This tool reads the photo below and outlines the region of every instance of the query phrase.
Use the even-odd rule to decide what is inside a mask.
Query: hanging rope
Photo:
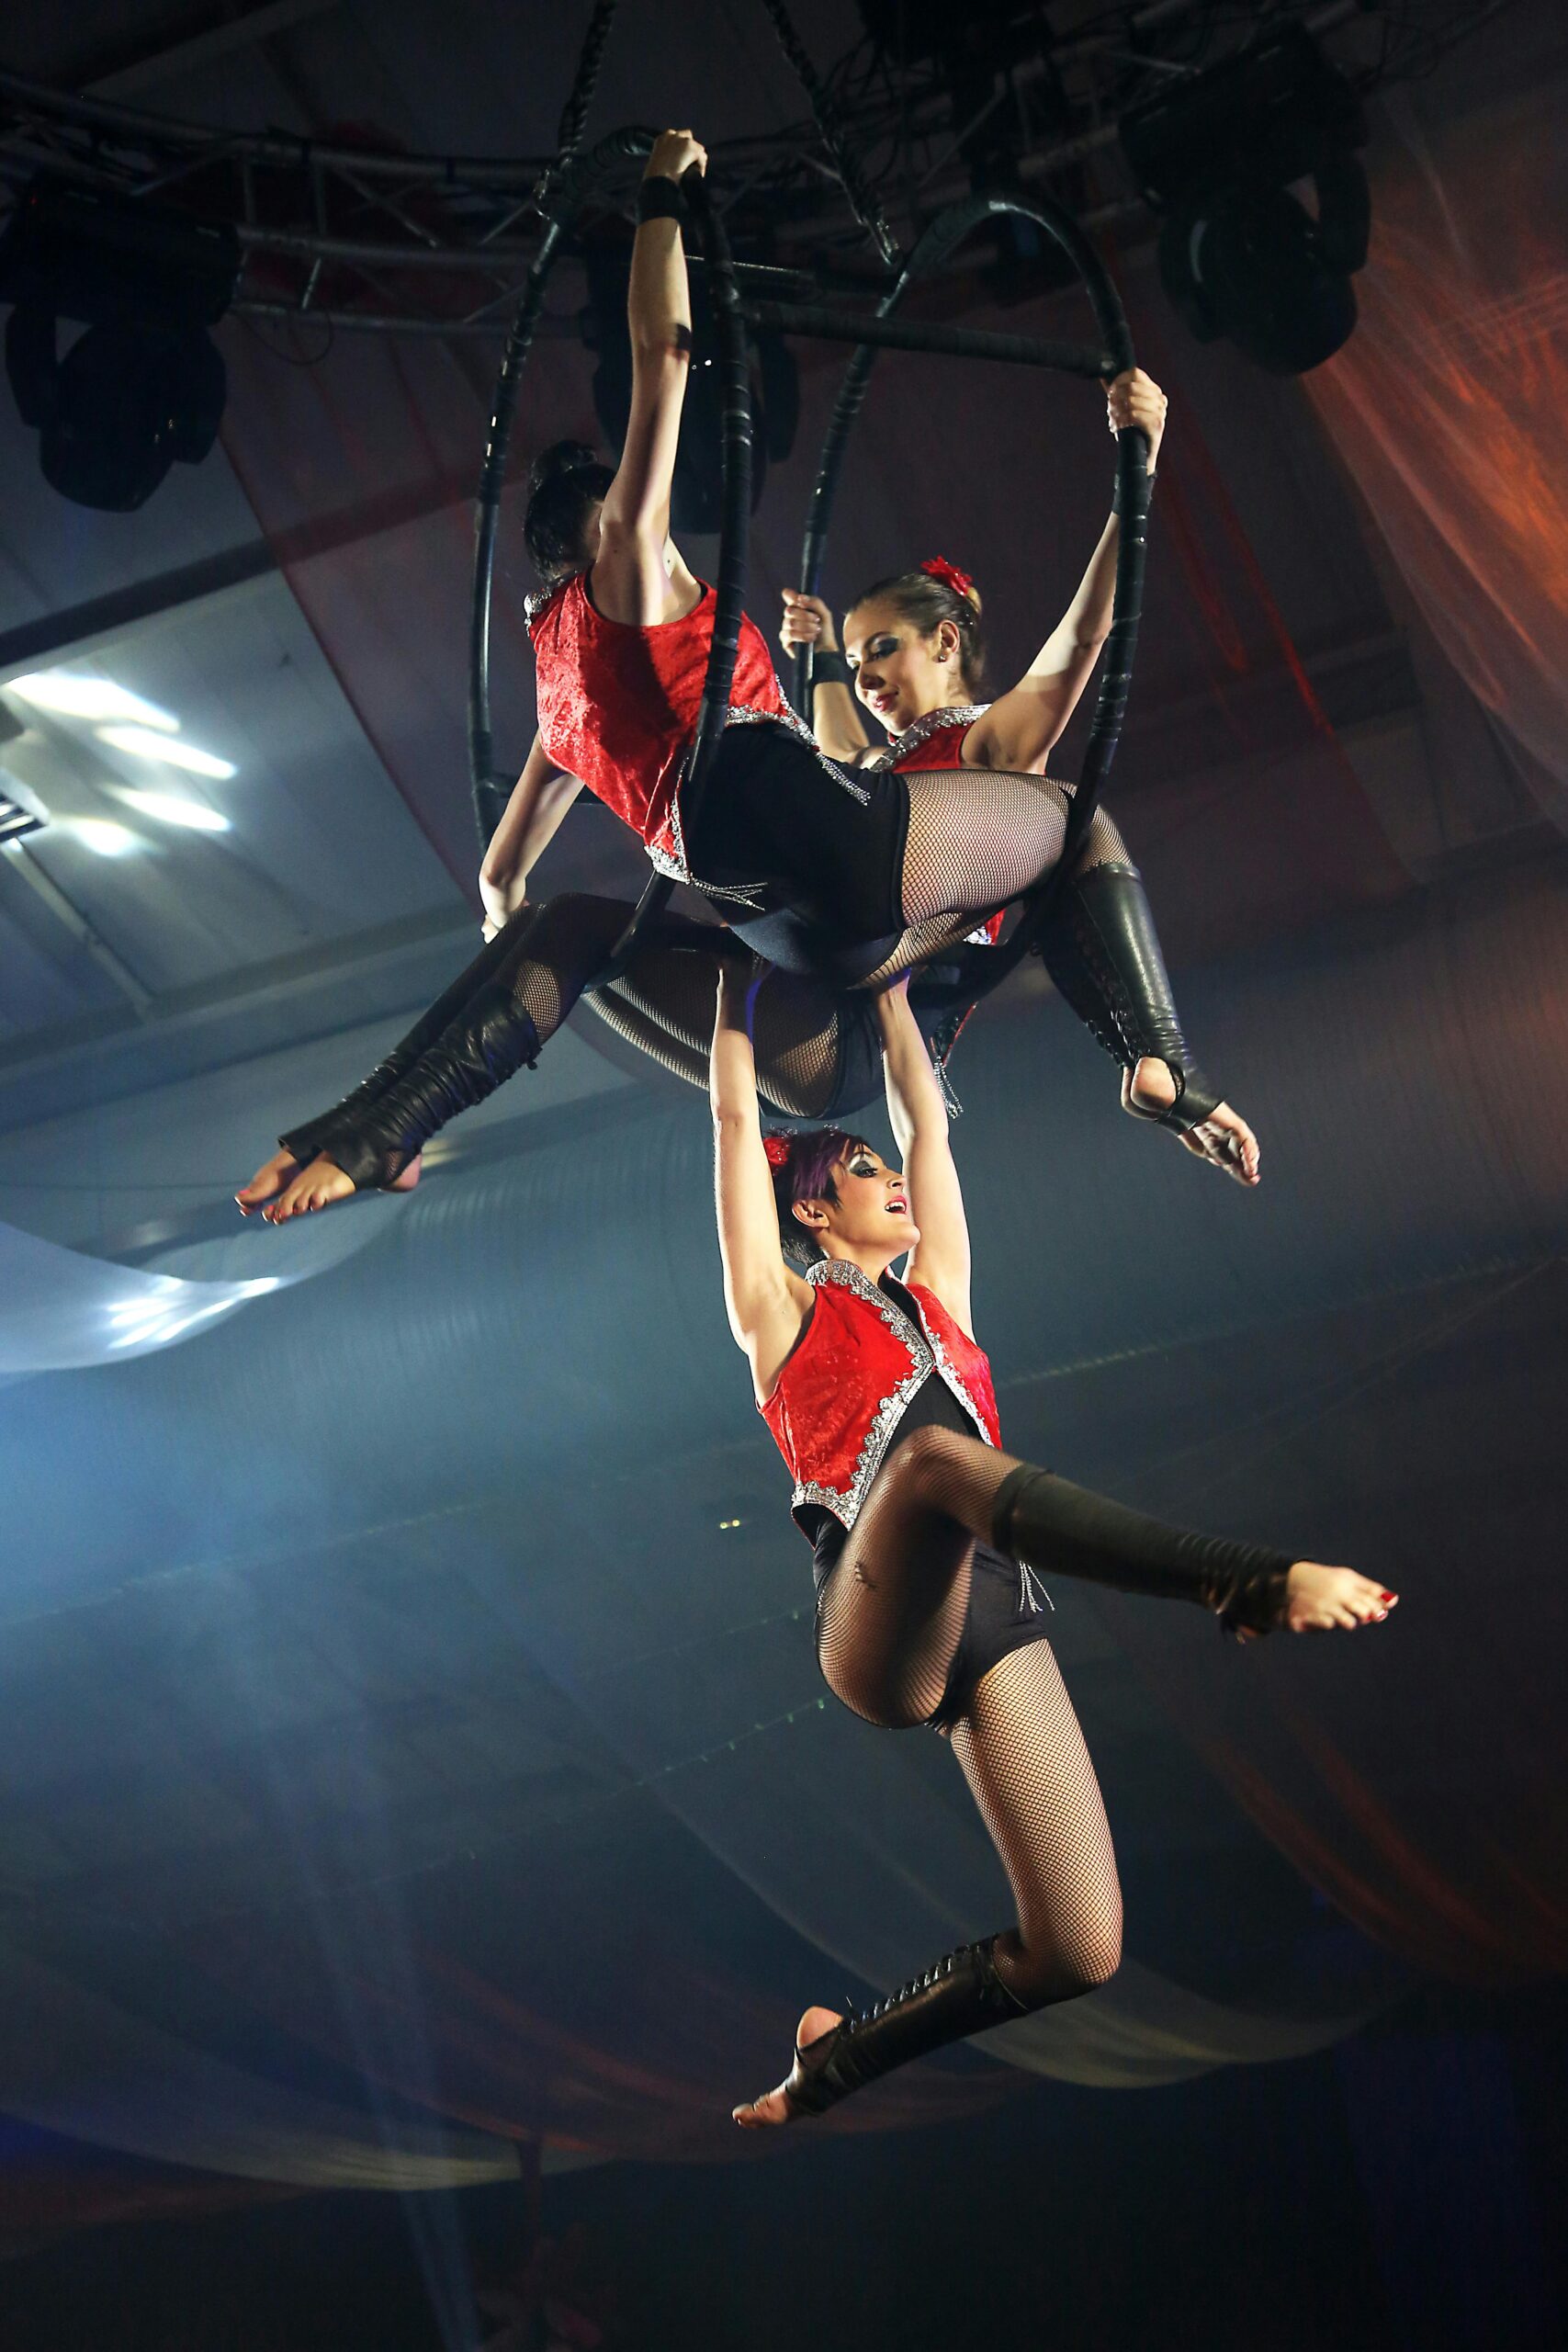
[[[807,96],[816,127],[856,220],[876,245],[884,261],[891,267],[897,267],[902,257],[897,242],[864,176],[808,54],[782,0],[761,0],[776,37]]]
[[[578,153],[618,0],[596,0],[587,28],[573,84],[558,126],[557,156],[541,175],[533,196],[534,208],[547,220],[550,216],[555,190],[561,174]]]

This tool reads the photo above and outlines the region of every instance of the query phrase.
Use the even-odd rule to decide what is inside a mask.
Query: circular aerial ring
[[[1070,872],[1092,818],[1119,741],[1129,690],[1142,604],[1147,507],[1146,436],[1132,426],[1117,435],[1116,478],[1121,526],[1111,620],[1096,708],[1055,876]],[[1133,345],[1119,291],[1100,256],[1068,212],[1046,197],[1029,204],[1003,195],[980,195],[940,213],[921,236],[874,314],[878,321],[891,319],[912,285],[940,265],[983,222],[1000,214],[1025,218],[1047,232],[1070,260],[1088,293],[1104,348],[1100,373],[1109,378],[1134,367]],[[807,514],[801,566],[801,588],[815,594],[849,435],[860,412],[879,346],[869,343],[857,348],[846,372],[829,424]],[[1029,944],[1016,933],[1004,947],[988,950],[988,971],[999,981]],[[812,656],[805,648],[796,657],[796,703],[809,724]],[[1050,883],[1029,899],[1032,911],[1043,912]]]

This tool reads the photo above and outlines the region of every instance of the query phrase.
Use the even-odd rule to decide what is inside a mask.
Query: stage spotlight
[[[1359,97],[1299,25],[1293,25],[1236,59],[1176,86],[1124,118],[1119,130],[1127,159],[1148,197],[1165,213],[1159,243],[1159,272],[1168,298],[1199,341],[1226,338],[1269,373],[1299,375],[1324,362],[1348,340],[1358,316],[1351,277],[1366,262],[1371,203],[1365,174],[1354,153],[1368,135]],[[1315,211],[1294,190],[1303,180],[1314,185]]]
[[[161,209],[38,178],[29,185],[0,238],[0,299],[14,304],[6,336],[6,370],[22,420],[40,434],[40,463],[46,479],[67,499],[94,508],[128,512],[142,505],[175,461],[196,463],[209,454],[227,397],[225,366],[207,330],[225,315],[237,280],[241,257],[234,230]],[[87,330],[62,356],[60,322],[80,322]]]
[[[693,353],[674,469],[671,526],[676,535],[717,533],[721,524],[723,426],[717,340],[701,273],[692,271]],[[585,254],[590,299],[581,319],[584,344],[598,356],[592,389],[597,420],[611,452],[618,453],[624,442],[630,413],[632,362],[626,311],[630,254],[625,247],[597,245]],[[751,398],[754,427],[752,457],[752,510],[761,503],[770,460],[784,460],[792,448],[799,413],[798,373],[794,355],[784,336],[764,330],[752,335]]]

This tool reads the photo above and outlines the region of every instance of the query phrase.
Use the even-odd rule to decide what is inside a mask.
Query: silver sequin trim
[[[912,1370],[879,1404],[848,1487],[838,1490],[816,1482],[797,1482],[792,1498],[792,1510],[807,1502],[828,1510],[847,1530],[852,1528],[868,1489],[908,1406],[926,1378],[935,1369],[967,1412],[984,1443],[994,1442],[939,1341],[921,1320],[918,1329],[893,1299],[850,1261],[824,1258],[806,1269],[806,1279],[815,1286],[828,1282],[848,1289],[877,1308],[883,1319],[909,1350]]]
[[[898,736],[891,740],[883,752],[864,763],[869,769],[885,770],[893,767],[901,757],[922,745],[935,734],[947,729],[967,728],[988,711],[988,705],[945,707],[929,713],[917,719]]]

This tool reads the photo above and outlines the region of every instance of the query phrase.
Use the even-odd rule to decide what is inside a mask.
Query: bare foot
[[[327,1207],[355,1193],[355,1188],[351,1180],[325,1155],[318,1155],[288,1182],[279,1197],[263,1210],[264,1218],[276,1226],[298,1216]]]
[[[1248,1124],[1226,1103],[1221,1102],[1208,1119],[1178,1136],[1185,1148],[1250,1188],[1260,1182],[1260,1148]],[[1146,1056],[1130,1071],[1122,1072],[1122,1106],[1133,1115],[1158,1121],[1176,1102],[1176,1080],[1166,1062]]]
[[[1399,1597],[1372,1580],[1347,1568],[1297,1561],[1289,1571],[1282,1629],[1294,1633],[1354,1628],[1370,1623],[1385,1621]],[[1244,1641],[1261,1637],[1247,1629],[1239,1629],[1237,1638]]]
[[[298,1163],[288,1151],[280,1148],[234,1196],[242,1213],[246,1216],[274,1198],[297,1172]]]
[[[743,2129],[752,2130],[788,2123],[796,2119],[797,2111],[792,2104],[784,2083],[755,2100],[738,2106],[732,2111],[734,2120]],[[841,2014],[820,2007],[808,2008],[799,2022],[796,2037],[797,2052],[807,2053],[801,2061],[808,2073],[810,2046],[827,2037],[841,2020]]]

